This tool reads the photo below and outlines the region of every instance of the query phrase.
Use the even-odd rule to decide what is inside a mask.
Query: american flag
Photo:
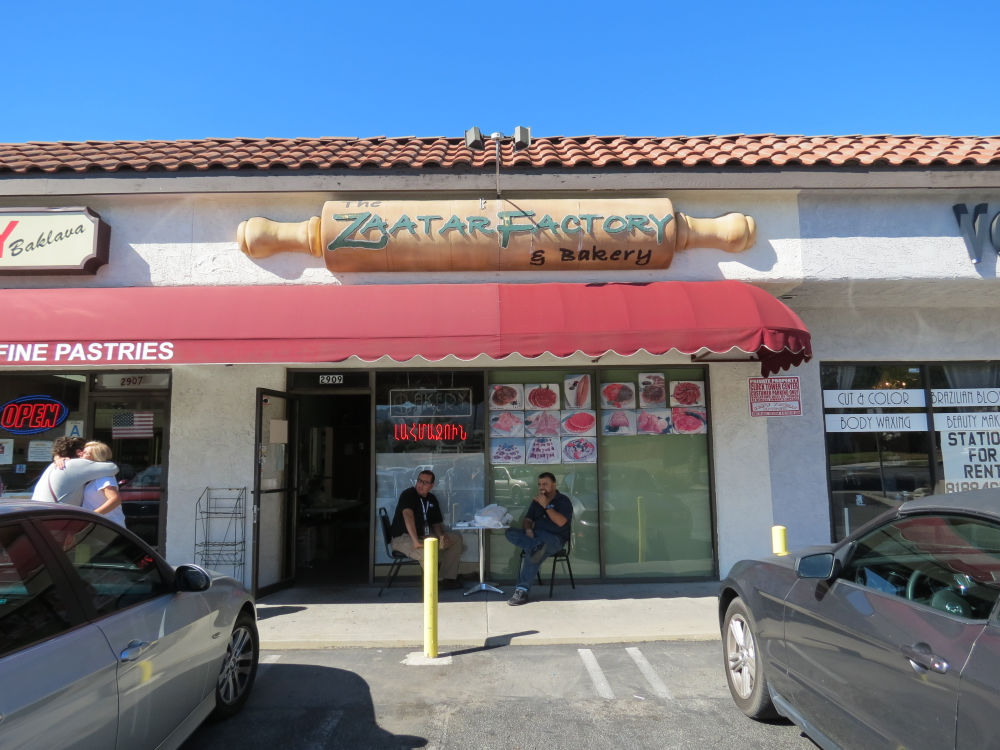
[[[153,437],[153,422],[154,416],[152,412],[115,412],[112,417],[112,438],[116,439],[125,438],[146,438]]]

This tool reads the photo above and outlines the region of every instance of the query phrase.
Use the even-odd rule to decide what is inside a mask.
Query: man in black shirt
[[[439,540],[439,574],[441,579],[439,589],[455,589],[461,587],[458,578],[458,568],[464,545],[462,535],[445,531],[439,503],[435,495],[430,492],[435,482],[435,476],[432,471],[426,470],[419,473],[415,487],[406,488],[400,495],[390,529],[392,548],[423,564],[423,539],[432,536]]]
[[[543,560],[561,550],[570,539],[573,506],[568,497],[557,491],[555,476],[549,472],[543,472],[538,479],[538,494],[533,500],[522,522],[522,529],[508,529],[505,536],[510,542],[524,551],[524,557],[514,593],[508,604],[515,606],[526,603],[529,598],[528,593]]]

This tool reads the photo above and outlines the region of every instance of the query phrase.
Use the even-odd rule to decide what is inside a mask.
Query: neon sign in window
[[[68,408],[62,403],[50,397],[42,395],[31,395],[12,400],[0,407],[0,428],[16,435],[27,435],[46,431],[54,428],[66,420],[68,413]]]
[[[467,431],[463,425],[446,423],[415,423],[398,423],[393,425],[394,440],[399,441],[411,440],[416,441],[450,441],[467,439]]]

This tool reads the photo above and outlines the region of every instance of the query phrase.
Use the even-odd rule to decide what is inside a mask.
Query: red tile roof
[[[485,150],[469,151],[462,138],[405,137],[401,138],[329,138],[242,138],[163,141],[70,142],[0,144],[0,175],[67,172],[180,172],[212,170],[254,170],[483,169],[494,165],[495,149],[488,139]],[[504,167],[560,169],[618,167],[739,167],[800,165],[884,167],[911,166],[1000,166],[1000,137],[859,135],[835,136],[730,135],[695,137],[646,137],[596,136],[535,138],[529,148],[515,151],[509,141],[501,146]]]

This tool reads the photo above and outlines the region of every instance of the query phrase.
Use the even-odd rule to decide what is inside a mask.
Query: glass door
[[[93,398],[92,434],[84,436],[106,443],[112,449],[112,459],[119,467],[118,482],[127,528],[152,546],[163,551],[167,496],[166,436],[170,433],[167,427],[168,401],[166,397],[150,394],[129,393],[120,396],[98,395]]]
[[[257,595],[292,584],[294,568],[294,499],[296,495],[294,473],[288,469],[293,464],[289,452],[290,421],[296,401],[286,393],[257,388],[256,453],[253,506],[254,567],[253,588]]]

